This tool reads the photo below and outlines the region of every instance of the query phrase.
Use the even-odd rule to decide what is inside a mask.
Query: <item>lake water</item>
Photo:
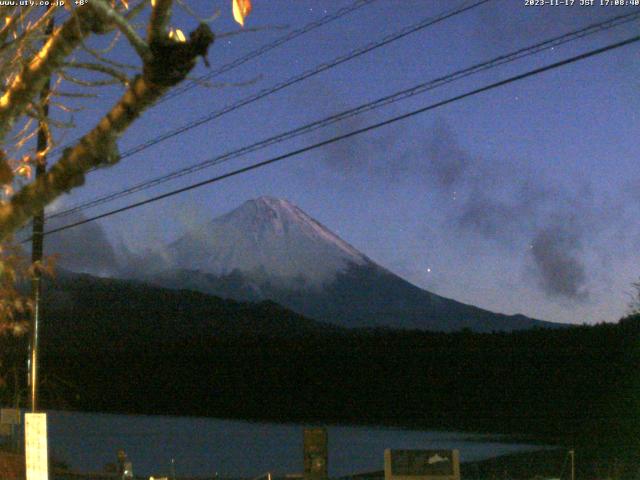
[[[175,459],[175,469],[178,476],[213,476],[216,472],[221,476],[245,477],[252,478],[267,472],[280,475],[302,472],[302,425],[290,424],[256,423],[206,418],[150,416],[134,416],[51,411],[48,416],[49,443],[51,454],[71,465],[74,470],[85,472],[102,472],[106,463],[115,463],[116,449],[124,447],[133,463],[135,475],[166,475],[170,473],[171,459]],[[329,472],[332,477],[383,469],[383,452],[385,448],[428,449],[459,449],[462,461],[476,460],[513,452],[541,448],[531,445],[500,443],[488,440],[486,436],[449,432],[413,431],[400,429],[345,426],[329,426]]]

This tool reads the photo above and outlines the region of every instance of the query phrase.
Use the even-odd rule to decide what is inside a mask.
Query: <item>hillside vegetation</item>
[[[542,441],[636,456],[640,431],[640,315],[630,316],[617,323],[559,329],[539,329],[506,333],[442,333],[380,329],[343,329],[306,319],[272,303],[241,303],[192,292],[167,290],[133,283],[85,278],[63,292],[52,289],[47,295],[50,304],[42,324],[42,399],[45,407],[146,414],[199,415],[267,420],[399,425],[412,428],[461,430],[534,436]],[[12,354],[19,358],[19,347]]]

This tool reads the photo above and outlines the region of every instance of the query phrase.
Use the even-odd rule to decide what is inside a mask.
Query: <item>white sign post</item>
[[[45,413],[25,413],[25,447],[26,469],[26,480],[48,480],[48,458],[47,435],[47,418]]]

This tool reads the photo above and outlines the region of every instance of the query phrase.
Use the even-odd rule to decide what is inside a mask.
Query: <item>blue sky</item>
[[[640,47],[636,44],[460,101],[393,125],[274,165],[101,221],[59,236],[57,243],[75,241],[77,252],[107,240],[101,251],[127,249],[137,253],[158,248],[183,234],[186,229],[230,210],[248,199],[266,195],[289,199],[384,267],[435,293],[496,311],[572,323],[615,321],[626,312],[632,282],[640,277],[638,215],[640,208],[638,163],[640,120]],[[122,161],[119,165],[90,174],[85,186],[64,197],[53,207],[70,206],[225,152],[439,76],[631,10],[622,7],[568,6],[525,7],[523,1],[496,0],[346,63]],[[219,88],[195,88],[150,110],[120,141],[121,151],[424,19],[465,3],[455,1],[378,0],[339,20],[307,34],[215,79]],[[84,213],[93,215],[412,110],[465,91],[638,34],[637,21],[492,70],[190,176]],[[217,39],[208,58],[213,69],[351,2],[346,1],[256,0],[246,27],[287,26],[288,30],[272,29]],[[216,33],[235,31],[228,2],[189,2],[204,17],[220,7],[221,15],[211,26]],[[110,91],[75,118],[79,125],[89,126],[91,116],[106,109],[117,95]],[[173,25],[188,32],[196,22],[177,9]],[[101,270],[92,264],[100,254],[83,255],[87,270]],[[122,51],[118,58],[133,60],[131,52]],[[197,75],[208,71],[199,65]]]

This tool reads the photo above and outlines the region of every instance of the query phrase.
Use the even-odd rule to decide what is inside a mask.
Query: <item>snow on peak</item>
[[[367,257],[287,200],[264,196],[246,202],[234,210],[197,229],[193,229],[170,247],[176,267],[220,275],[230,273],[236,270],[252,276],[257,280],[266,281],[292,287],[318,287],[331,280],[351,263],[360,265],[371,262]]]

